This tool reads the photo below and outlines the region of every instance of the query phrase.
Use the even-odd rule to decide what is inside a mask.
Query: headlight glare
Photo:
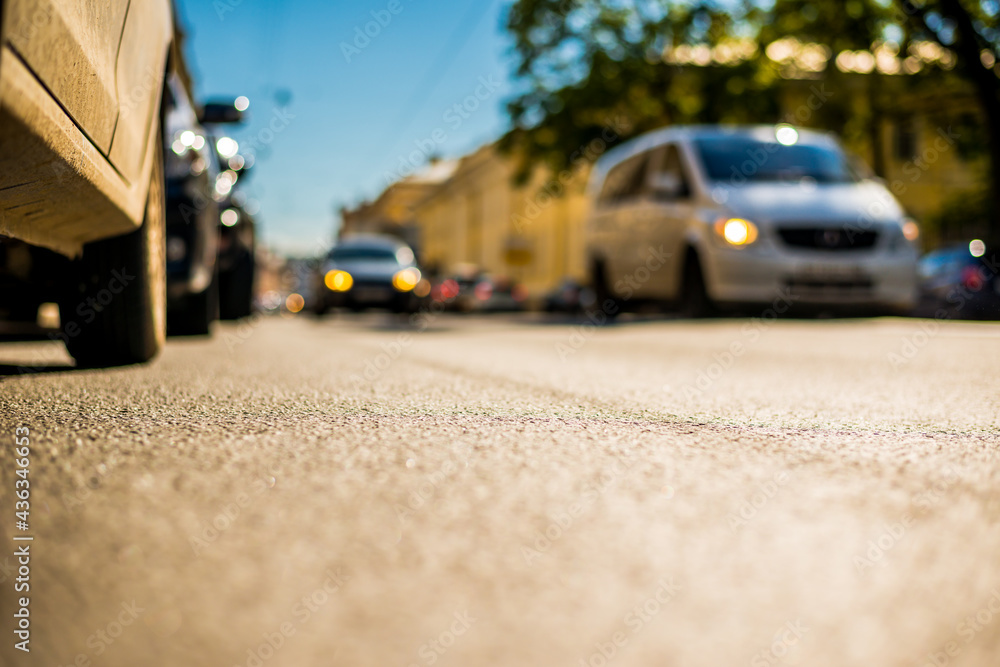
[[[414,290],[420,282],[421,278],[420,270],[410,267],[399,271],[393,277],[392,283],[395,289],[401,292],[408,292]]]
[[[348,272],[339,270],[331,270],[325,275],[324,282],[327,288],[335,292],[347,292],[353,287],[353,277]]]
[[[716,234],[730,245],[736,247],[743,247],[754,243],[758,237],[758,229],[752,222],[739,218],[731,218],[727,219],[723,218],[718,220],[714,227]]]

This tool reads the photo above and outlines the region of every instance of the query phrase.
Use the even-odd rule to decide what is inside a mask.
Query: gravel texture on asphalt
[[[926,664],[997,667],[1000,656],[1000,325],[893,319],[788,321],[732,319],[699,322],[640,320],[599,328],[550,320],[434,317],[417,329],[386,315],[321,320],[269,318],[219,327],[214,339],[174,339],[154,364],[103,371],[75,371],[57,344],[0,344],[0,501],[5,549],[0,558],[4,615],[0,664],[20,665],[317,666],[455,665],[914,666]],[[31,655],[13,650],[13,435],[19,425],[31,430]]]

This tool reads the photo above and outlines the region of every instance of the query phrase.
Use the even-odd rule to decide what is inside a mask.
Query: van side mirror
[[[235,102],[211,102],[204,105],[199,115],[199,122],[204,125],[221,124],[237,124],[243,122],[243,112],[236,107]]]
[[[680,177],[675,172],[660,172],[652,175],[650,187],[655,196],[662,199],[675,199],[681,196],[684,192],[684,185]]]

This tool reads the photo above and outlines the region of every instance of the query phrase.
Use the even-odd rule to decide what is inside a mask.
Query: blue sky
[[[251,99],[251,121],[231,134],[244,146],[258,141],[258,161],[245,189],[261,203],[258,217],[264,241],[282,251],[318,252],[317,244],[330,237],[335,221],[334,205],[351,204],[378,194],[385,185],[387,173],[399,170],[402,160],[420,159],[432,150],[447,157],[461,155],[500,136],[508,125],[503,102],[511,93],[506,39],[501,23],[507,0],[177,0],[180,19],[188,34],[186,52],[196,80],[198,98],[245,95]],[[280,129],[271,137],[265,127]]]

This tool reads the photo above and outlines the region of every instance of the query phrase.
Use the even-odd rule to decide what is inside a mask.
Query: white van
[[[832,135],[782,125],[742,127],[678,126],[647,133],[607,153],[594,167],[589,187],[591,210],[587,225],[587,254],[597,301],[606,311],[642,301],[680,304],[685,312],[695,316],[708,314],[719,306],[771,304],[778,300],[805,306],[867,308],[890,312],[910,311],[916,301],[919,228],[881,182],[867,174],[865,166],[851,162]]]

